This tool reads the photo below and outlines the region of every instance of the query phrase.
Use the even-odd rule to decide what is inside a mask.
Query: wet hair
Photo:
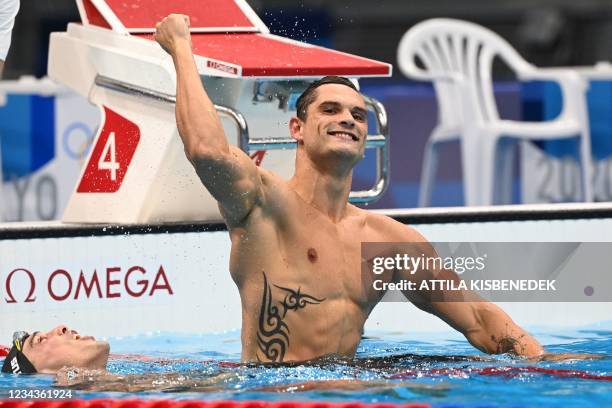
[[[297,117],[303,121],[305,121],[307,117],[307,110],[309,105],[313,103],[317,96],[316,89],[322,85],[331,84],[337,84],[344,85],[358,92],[359,92],[355,85],[348,78],[337,76],[326,76],[316,81],[312,82],[300,96],[297,100],[296,105]]]

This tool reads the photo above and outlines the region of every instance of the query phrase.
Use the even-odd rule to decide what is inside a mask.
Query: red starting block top
[[[365,58],[300,42],[269,34],[243,33],[221,34],[203,34],[192,34],[192,47],[195,54],[237,66],[241,68],[241,72],[229,65],[225,69],[228,73],[244,76],[271,77],[321,76],[330,75],[355,76],[388,76],[391,72],[391,65]],[[140,34],[137,36],[153,40],[153,35]],[[221,68],[216,64],[215,68]]]
[[[107,4],[114,12],[118,18],[131,33],[140,32],[150,32],[161,19],[172,13],[190,15],[191,30],[195,32],[204,31],[260,31],[264,26],[244,1],[210,0],[132,0],[128,1],[122,0],[106,0]]]
[[[131,33],[155,33],[155,25],[163,18],[172,13],[189,15],[192,32],[268,32],[267,28],[255,13],[244,0],[100,0],[77,0],[83,21],[92,24],[119,31]]]
[[[269,34],[267,29],[255,13],[244,0],[77,0],[84,23],[103,27],[153,41],[154,26],[157,22],[170,13],[179,13],[189,15],[191,20],[193,50],[195,54],[215,61],[208,61],[209,67],[240,76],[275,77],[302,77],[336,75],[359,77],[364,76],[391,76],[391,65],[377,61],[308,44]]]

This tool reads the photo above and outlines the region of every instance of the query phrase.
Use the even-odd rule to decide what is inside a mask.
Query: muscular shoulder
[[[261,198],[258,206],[261,209],[257,213],[266,217],[270,220],[281,222],[288,216],[291,216],[291,213],[296,211],[296,195],[294,191],[287,180],[272,172],[265,169],[260,168],[258,169],[261,182]]]
[[[288,182],[277,174],[262,168],[258,169],[260,175],[264,196],[264,205],[277,204],[287,199],[288,196],[291,191]]]
[[[378,241],[393,242],[422,242],[427,241],[425,237],[419,233],[416,229],[412,227],[395,220],[389,216],[364,210],[359,210],[364,212],[364,214],[368,228]]]
[[[286,181],[276,174],[263,168],[258,167],[258,171],[263,184],[267,187],[271,187],[283,184],[286,184]]]

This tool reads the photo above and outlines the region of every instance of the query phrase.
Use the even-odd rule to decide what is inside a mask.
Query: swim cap
[[[29,374],[38,372],[22,351],[24,342],[29,336],[29,334],[25,332],[15,332],[13,335],[13,345],[5,359],[1,371],[5,373],[22,374]]]

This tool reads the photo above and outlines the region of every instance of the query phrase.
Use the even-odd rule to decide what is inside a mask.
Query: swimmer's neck
[[[323,167],[316,165],[306,157],[304,160],[296,160],[296,168],[294,176],[290,179],[289,184],[300,197],[306,202],[327,216],[334,222],[340,221],[346,214],[348,207],[348,199],[350,191],[352,178],[352,168],[338,169],[331,171]]]

